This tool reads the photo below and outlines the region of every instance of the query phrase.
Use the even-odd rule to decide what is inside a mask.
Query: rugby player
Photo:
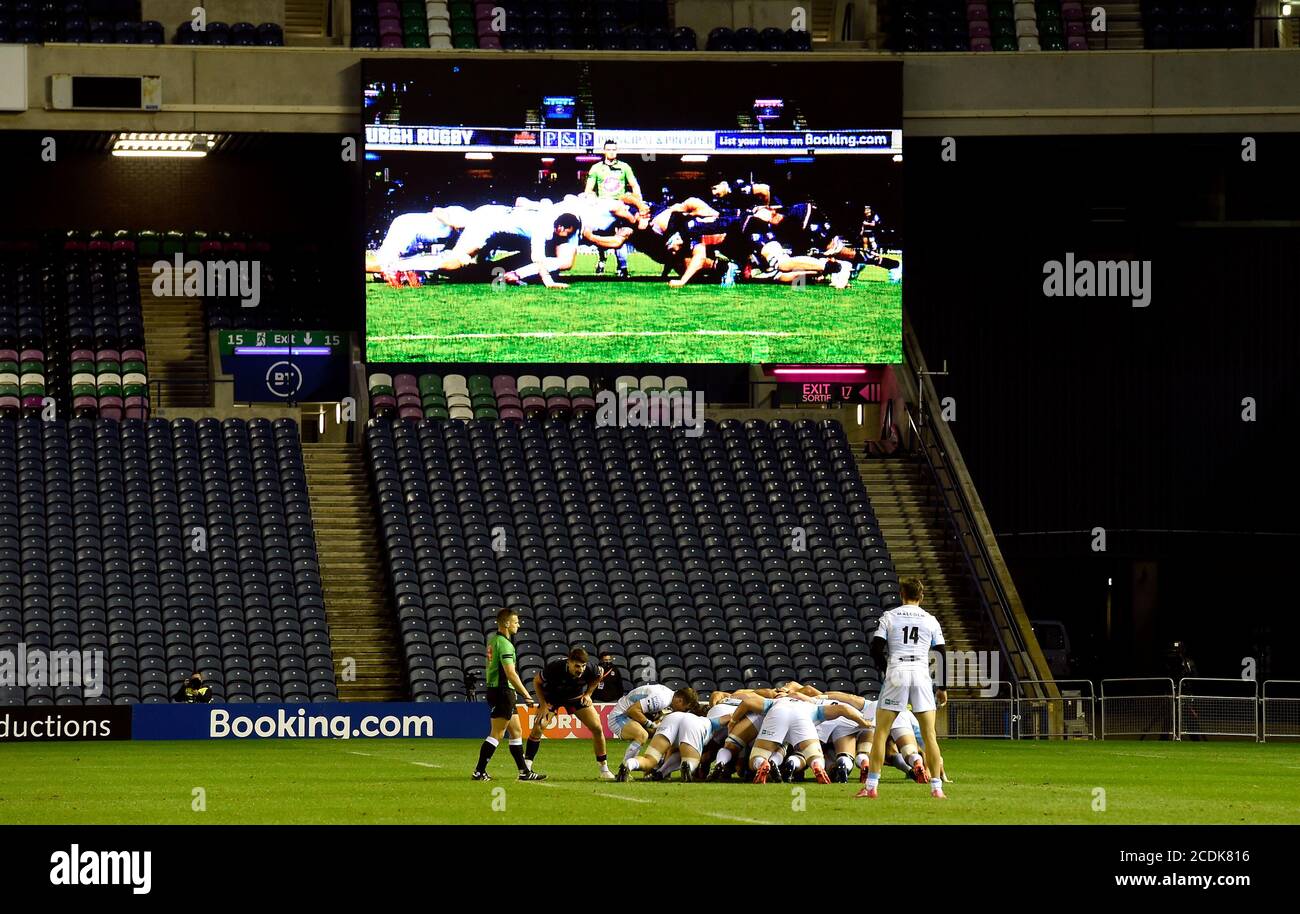
[[[700,766],[705,747],[715,732],[723,726],[720,720],[708,718],[695,690],[688,687],[674,692],[674,698],[679,699],[685,710],[671,712],[663,718],[642,754],[628,760],[620,766],[616,780],[626,781],[630,772],[640,770],[648,772],[659,766],[661,762],[675,752],[680,755],[681,780],[691,782]]]
[[[566,658],[557,659],[546,665],[535,677],[534,684],[538,698],[538,709],[527,743],[525,760],[530,770],[540,748],[544,727],[544,721],[553,708],[562,707],[575,716],[588,728],[592,735],[593,746],[601,780],[614,780],[614,775],[607,765],[606,742],[600,718],[593,705],[591,697],[603,677],[596,664],[591,662],[585,649],[578,647],[572,649]]]
[[[608,717],[609,728],[616,738],[631,740],[624,756],[624,762],[637,755],[641,745],[647,741],[655,726],[654,721],[666,710],[679,711],[684,710],[681,701],[671,688],[657,683],[651,683],[634,688],[616,702]]]
[[[630,166],[618,158],[618,146],[616,140],[610,139],[603,144],[603,158],[589,170],[585,184],[585,192],[595,194],[598,198],[620,200],[629,194],[641,198],[641,190]],[[623,279],[629,278],[626,253],[621,246],[614,248],[617,266],[617,277]],[[606,248],[598,246],[598,261],[595,272],[599,275],[604,273],[605,266]]]
[[[876,798],[885,755],[886,742],[895,720],[910,705],[920,725],[924,742],[925,767],[930,776],[931,795],[937,799],[944,799],[941,762],[935,727],[936,696],[940,705],[947,703],[944,689],[934,690],[929,671],[929,651],[938,651],[942,664],[945,652],[943,634],[936,618],[920,607],[924,592],[922,582],[916,578],[908,578],[899,583],[903,604],[883,614],[873,635],[871,649],[878,668],[884,671],[884,681],[877,705],[876,730],[872,742],[867,780],[857,796],[863,798]]]

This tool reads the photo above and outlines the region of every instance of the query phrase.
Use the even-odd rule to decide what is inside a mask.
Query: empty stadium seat
[[[525,678],[575,644],[614,654],[625,671],[645,656],[654,661],[660,682],[703,689],[754,686],[800,675],[824,687],[833,682],[879,689],[865,644],[882,610],[898,604],[897,581],[842,427],[833,422],[707,422],[702,437],[690,438],[680,429],[619,428],[547,417],[535,422],[372,419],[364,432],[411,693],[416,701],[461,700],[483,686],[485,636],[494,628],[497,607],[520,609],[519,668]],[[516,386],[520,395],[559,380],[571,394],[587,378],[522,376]],[[492,380],[497,397],[512,395],[509,377]],[[791,551],[796,526],[804,530],[804,550]]]

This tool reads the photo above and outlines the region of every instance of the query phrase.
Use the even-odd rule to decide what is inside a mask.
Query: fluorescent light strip
[[[204,157],[208,154],[206,150],[150,150],[114,149],[111,155],[122,157],[163,157],[196,158]]]
[[[774,370],[774,374],[821,375],[861,376],[867,373],[865,368],[778,368]]]

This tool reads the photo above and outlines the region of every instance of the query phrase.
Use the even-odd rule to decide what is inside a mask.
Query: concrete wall
[[[904,59],[905,131],[914,136],[1236,132],[1300,132],[1300,98],[1287,88],[1300,84],[1300,54],[1287,50],[910,55]],[[360,52],[339,48],[258,49],[112,46],[108,47],[34,46],[29,50],[29,112],[0,116],[0,129],[61,130],[179,130],[355,133],[358,127]],[[72,113],[47,111],[49,76],[54,73],[155,74],[163,78],[164,111],[157,114]],[[889,56],[869,53],[818,52],[819,60],[842,60],[851,81],[853,64]],[[392,52],[382,57],[428,58],[433,52]],[[536,58],[583,56],[555,53],[531,55]],[[710,21],[731,4],[719,1]],[[699,8],[714,7],[713,0],[700,0]],[[787,55],[793,63],[805,55]]]

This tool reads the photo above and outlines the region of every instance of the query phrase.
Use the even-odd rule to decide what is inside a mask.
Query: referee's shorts
[[[490,718],[495,719],[512,719],[517,711],[516,693],[511,686],[489,686],[484,689],[484,695],[490,706]]]

